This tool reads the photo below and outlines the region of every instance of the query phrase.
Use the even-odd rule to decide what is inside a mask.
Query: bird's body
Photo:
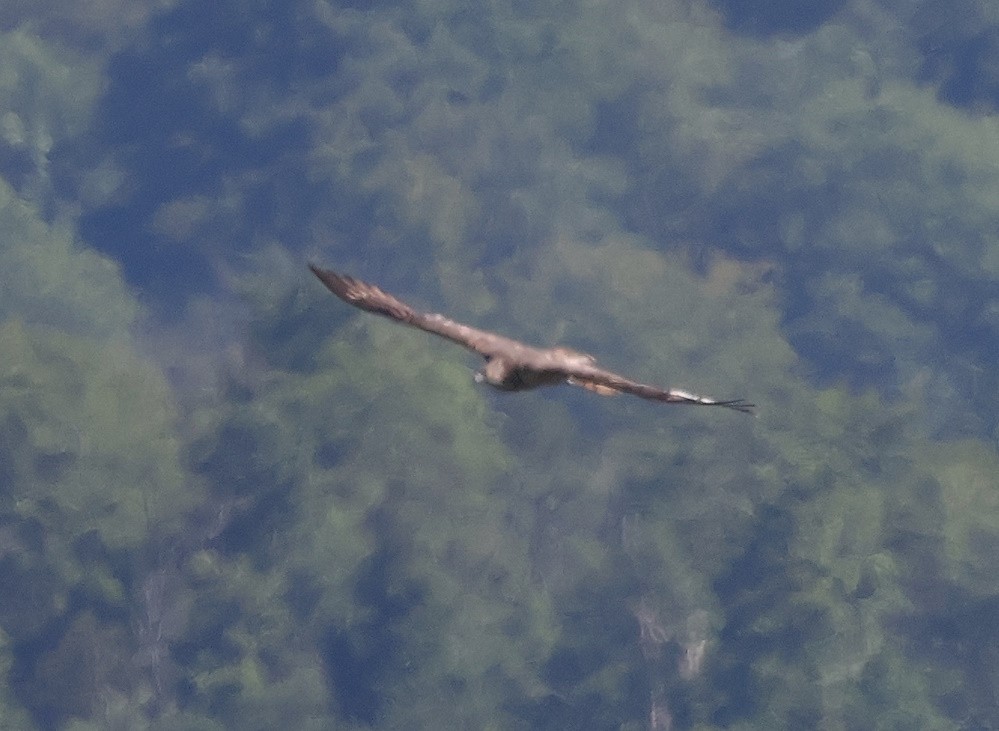
[[[442,315],[419,312],[375,286],[342,274],[309,264],[311,271],[338,297],[356,307],[440,336],[480,354],[487,362],[476,374],[474,379],[504,391],[518,391],[565,383],[577,385],[602,395],[628,393],[646,399],[669,403],[725,407],[750,414],[755,405],[740,400],[715,400],[677,389],[664,389],[639,383],[598,367],[593,357],[564,347],[537,348],[498,334],[464,325]]]

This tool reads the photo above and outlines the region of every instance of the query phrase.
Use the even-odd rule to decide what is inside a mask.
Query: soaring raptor
[[[532,347],[515,340],[456,322],[442,315],[419,312],[375,286],[342,274],[310,264],[309,268],[334,294],[349,304],[440,336],[474,351],[485,358],[486,365],[475,374],[475,380],[505,391],[517,391],[564,383],[580,386],[602,395],[626,393],[646,399],[674,404],[720,406],[750,414],[755,405],[740,399],[716,400],[677,389],[663,389],[633,381],[597,366],[594,357],[562,347],[544,349]]]

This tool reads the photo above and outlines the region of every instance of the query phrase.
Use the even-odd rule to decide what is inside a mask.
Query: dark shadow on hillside
[[[814,0],[713,0],[713,4],[724,15],[726,24],[731,30],[746,35],[761,36],[806,34],[816,29],[846,5],[846,0],[829,0],[825,2],[814,2]]]
[[[119,261],[128,281],[154,302],[177,306],[191,294],[215,289],[214,262],[248,250],[262,237],[301,241],[310,212],[327,203],[328,194],[309,185],[301,171],[312,138],[309,123],[293,117],[250,132],[241,120],[258,93],[285,99],[290,87],[333,72],[343,51],[327,29],[303,22],[294,3],[272,2],[252,13],[233,0],[215,3],[184,2],[149,25],[148,43],[122,52],[108,65],[108,86],[92,138],[56,152],[57,181],[64,188],[84,184],[72,178],[75,170],[94,168],[111,153],[127,178],[121,194],[110,204],[83,213],[79,230],[90,245]],[[207,212],[178,238],[154,229],[155,217],[165,204],[191,199],[207,201]],[[206,63],[225,69],[222,84],[239,87],[232,109],[222,108],[212,82],[199,81],[196,71]],[[231,209],[219,202],[228,198],[237,201]]]

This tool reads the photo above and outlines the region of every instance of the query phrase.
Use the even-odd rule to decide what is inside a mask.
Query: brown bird
[[[594,357],[562,347],[536,348],[506,337],[456,322],[442,315],[419,312],[375,286],[342,274],[310,264],[309,268],[335,295],[354,306],[440,336],[474,351],[485,358],[486,365],[475,374],[475,380],[504,391],[517,391],[565,383],[580,386],[602,395],[631,394],[646,399],[674,404],[720,406],[750,414],[755,405],[740,399],[716,400],[677,389],[664,389],[639,383],[598,367]]]

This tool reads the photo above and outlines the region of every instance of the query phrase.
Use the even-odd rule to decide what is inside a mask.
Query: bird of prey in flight
[[[355,307],[384,316],[402,323],[437,335],[470,349],[485,358],[486,364],[475,375],[475,380],[504,391],[517,391],[565,383],[579,386],[605,396],[625,393],[664,403],[723,407],[750,414],[755,405],[740,399],[718,400],[671,388],[664,389],[639,383],[597,366],[594,357],[562,347],[536,348],[506,337],[459,323],[442,315],[419,312],[375,286],[345,275],[310,264],[309,268],[336,296]]]

